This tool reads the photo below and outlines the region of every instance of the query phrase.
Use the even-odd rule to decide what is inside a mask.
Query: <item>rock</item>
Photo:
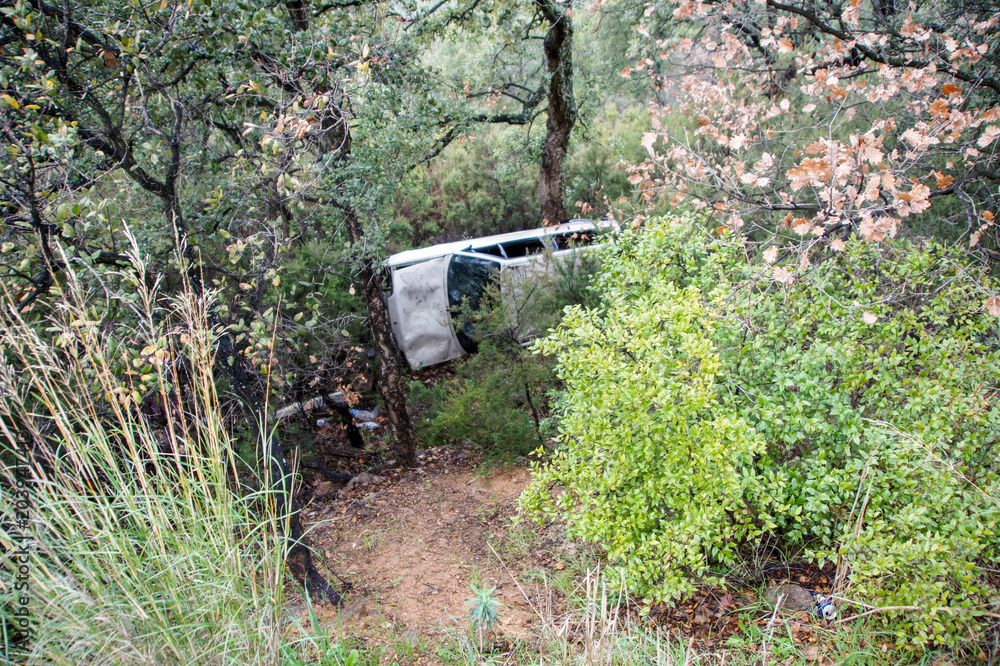
[[[374,475],[367,472],[364,472],[352,478],[348,485],[352,486],[357,485],[379,484],[384,482],[385,478],[380,476]]]
[[[778,606],[779,610],[784,609],[795,611],[814,612],[814,600],[812,594],[807,590],[796,584],[786,583],[784,584],[772,584],[765,593],[765,598],[771,605]]]
[[[346,497],[349,492],[359,486],[380,484],[385,481],[385,477],[374,475],[367,472],[363,472],[350,479],[338,496]]]
[[[321,499],[332,495],[336,493],[335,485],[330,481],[323,481],[316,485],[313,490],[313,497],[317,499]]]

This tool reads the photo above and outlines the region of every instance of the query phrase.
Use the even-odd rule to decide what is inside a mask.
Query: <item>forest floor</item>
[[[318,608],[314,611],[329,626],[368,645],[445,640],[466,628],[469,609],[465,602],[474,596],[469,585],[496,587],[493,597],[502,603],[499,633],[515,640],[528,636],[539,621],[526,599],[525,574],[553,562],[553,539],[540,538],[537,526],[512,529],[511,520],[516,512],[517,497],[530,480],[526,467],[507,467],[480,474],[475,456],[462,450],[431,449],[422,451],[416,468],[386,470],[366,483],[353,482],[341,490],[313,500],[302,513],[313,545],[328,570],[350,586],[345,605],[341,610]],[[559,530],[549,528],[557,539]]]
[[[561,525],[516,521],[518,496],[531,479],[526,466],[500,467],[483,473],[477,453],[471,449],[433,448],[420,451],[417,467],[393,469],[358,477],[343,488],[325,480],[307,481],[303,518],[322,570],[347,590],[343,608],[314,607],[315,621],[336,638],[365,651],[374,650],[390,663],[475,663],[487,654],[500,663],[516,663],[551,652],[553,641],[582,648],[613,624],[620,629],[629,623],[645,632],[660,632],[683,650],[725,658],[736,649],[755,662],[755,652],[782,649],[780,663],[834,663],[824,647],[834,637],[831,628],[810,613],[797,613],[783,619],[778,639],[765,639],[775,620],[773,609],[760,600],[761,582],[736,589],[707,588],[678,604],[643,609],[627,602],[615,610],[601,595],[594,572],[599,559],[565,537]],[[470,637],[468,601],[475,595],[470,587],[497,587],[492,597],[501,603],[499,626],[483,644]],[[811,589],[823,589],[829,582],[829,572],[781,567],[763,573],[765,579],[796,582]],[[311,611],[301,596],[290,591],[289,613],[306,627]],[[360,468],[364,458],[351,461]]]

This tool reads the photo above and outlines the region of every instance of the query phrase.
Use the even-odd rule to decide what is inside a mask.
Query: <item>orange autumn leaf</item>
[[[929,110],[932,117],[940,120],[944,120],[948,118],[950,114],[950,112],[947,100],[941,98],[930,104]]]
[[[943,189],[948,187],[952,185],[954,181],[953,177],[949,175],[945,175],[935,171],[934,175],[936,179],[936,184],[939,189]]]
[[[105,66],[111,68],[117,68],[121,66],[121,63],[117,55],[112,51],[108,49],[104,49],[102,52],[102,55]]]
[[[946,83],[942,86],[941,93],[944,95],[950,95],[962,92],[962,89],[958,86],[950,82]]]
[[[826,148],[825,144],[820,141],[815,141],[808,146],[807,146],[805,150],[806,154],[820,154],[825,152]]]

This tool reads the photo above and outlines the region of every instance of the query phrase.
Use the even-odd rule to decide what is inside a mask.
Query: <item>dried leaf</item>
[[[947,100],[941,98],[930,104],[929,109],[930,114],[935,118],[939,120],[946,120],[950,114],[949,106]]]
[[[653,145],[657,137],[657,134],[653,132],[644,133],[641,141],[641,145],[645,148],[651,157],[655,157],[655,153],[653,147]]]
[[[935,171],[934,175],[936,179],[936,184],[939,189],[946,188],[953,184],[954,180],[953,176],[941,174],[940,172]]]
[[[960,93],[962,92],[962,89],[958,86],[949,82],[944,84],[941,89],[941,93],[944,95],[949,95]]]
[[[987,299],[986,298],[985,305],[988,313],[992,316],[1000,316],[1000,299],[996,296],[994,296]]]
[[[863,321],[867,324],[871,325],[877,323],[877,317],[875,314],[865,311],[863,314]]]
[[[785,267],[776,267],[773,274],[773,279],[780,284],[789,285],[794,282],[794,277]]]
[[[1000,136],[1000,126],[992,125],[987,127],[977,141],[977,145],[982,148],[986,147]]]

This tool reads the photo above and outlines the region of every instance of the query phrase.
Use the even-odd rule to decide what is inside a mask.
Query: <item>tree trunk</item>
[[[268,434],[266,414],[256,394],[256,390],[244,357],[236,347],[229,333],[225,332],[214,306],[207,305],[209,324],[218,334],[215,363],[217,368],[226,375],[262,445],[262,451],[268,489],[273,493],[276,515],[279,521],[288,521],[283,527],[288,549],[286,560],[289,571],[298,582],[303,585],[314,600],[340,606],[342,597],[323,577],[316,568],[312,558],[312,552],[306,543],[300,517],[300,507],[294,491],[294,475],[275,433]],[[200,292],[200,276],[198,286]]]
[[[541,158],[539,184],[539,191],[543,216],[546,224],[558,224],[568,220],[568,215],[564,203],[563,168],[571,132],[577,117],[577,111],[573,94],[572,47],[572,20],[567,10],[555,0],[534,0],[549,25],[549,29],[544,40],[544,49],[547,71],[550,77],[547,94],[548,106],[546,128],[546,137]]]
[[[379,363],[379,375],[378,388],[383,399],[396,454],[402,463],[413,466],[416,462],[416,443],[407,409],[403,378],[402,362],[392,336],[391,324],[386,303],[383,299],[379,275],[370,258],[366,257],[358,274]],[[349,205],[342,205],[351,243],[356,244],[362,240],[364,232],[355,212]]]

